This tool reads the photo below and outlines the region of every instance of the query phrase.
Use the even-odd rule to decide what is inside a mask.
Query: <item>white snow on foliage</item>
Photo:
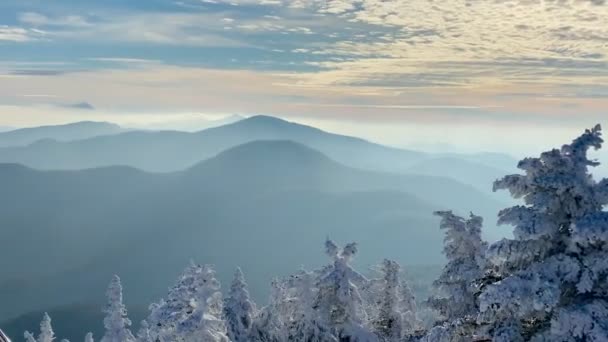
[[[495,183],[495,189],[508,189],[515,198],[523,198],[525,205],[504,209],[499,215],[499,222],[513,225],[515,238],[502,240],[490,247],[489,254],[495,266],[496,275],[500,280],[488,286],[479,297],[481,313],[480,322],[489,326],[487,331],[490,336],[497,336],[498,332],[508,340],[553,341],[606,341],[606,294],[607,289],[606,276],[608,253],[608,214],[602,210],[607,201],[607,180],[596,182],[587,169],[599,164],[586,158],[589,148],[601,148],[602,141],[600,126],[595,126],[568,145],[541,154],[540,158],[526,158],[518,164],[525,174],[507,176]],[[507,320],[514,321],[511,328],[507,334],[499,327]]]
[[[129,329],[131,325],[131,321],[127,318],[127,310],[123,302],[122,285],[119,276],[114,276],[108,288],[107,293],[108,304],[105,310],[106,316],[104,320],[105,333],[100,342],[134,342],[135,338]]]

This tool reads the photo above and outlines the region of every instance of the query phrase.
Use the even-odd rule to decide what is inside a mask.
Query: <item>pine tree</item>
[[[251,299],[248,291],[244,276],[240,268],[237,268],[230,290],[229,294],[225,301],[224,308],[224,315],[227,325],[229,338],[233,342],[244,342],[248,341],[253,320],[256,310],[255,305]]]
[[[596,182],[590,174],[588,168],[599,164],[588,159],[587,153],[590,148],[600,149],[602,142],[600,125],[584,133],[570,144],[541,154],[540,158],[528,158],[521,161],[518,166],[525,174],[507,176],[495,183],[495,189],[508,189],[513,197],[523,199],[525,204],[505,209],[499,213],[499,223],[514,225],[514,238],[501,240],[490,247],[489,254],[499,281],[486,287],[480,297],[481,321],[489,324],[488,335],[497,341],[608,341],[608,284],[606,278],[608,274],[608,213],[601,210],[608,201],[608,179]]]
[[[260,310],[254,318],[251,329],[250,340],[253,342],[282,342],[287,340],[285,304],[285,284],[276,278],[271,284],[271,291],[269,304]]]
[[[398,263],[390,260],[384,260],[382,267],[382,271],[383,277],[381,283],[378,314],[373,323],[375,332],[382,340],[388,342],[399,341],[403,334],[402,314],[399,309],[400,297],[400,284],[399,275],[400,267]]]
[[[439,312],[441,316],[440,326],[429,334],[440,340],[449,336],[449,341],[470,341],[476,333],[476,320],[479,310],[479,305],[477,300],[480,282],[484,275],[486,244],[481,238],[482,218],[471,214],[469,218],[465,219],[454,214],[450,211],[435,212],[441,219],[440,227],[445,231],[444,247],[443,251],[448,261],[439,277],[434,283],[436,293],[428,301],[429,306]],[[432,337],[428,337],[429,341],[433,341]]]
[[[193,313],[194,309],[194,303],[193,299],[195,298],[198,284],[198,274],[202,271],[202,267],[192,262],[183,272],[174,286],[170,289],[166,299],[162,299],[159,303],[155,303],[150,306],[151,312],[147,320],[150,327],[150,333],[155,340],[159,339],[162,341],[175,341],[177,338],[177,328],[180,323]]]
[[[363,306],[363,302],[357,284],[362,285],[368,282],[366,278],[352,268],[350,263],[357,252],[357,247],[355,243],[349,243],[341,250],[333,241],[326,240],[326,253],[333,259],[333,263],[320,278],[317,286],[318,292],[315,307],[319,312],[324,326],[328,326],[340,341],[349,342],[366,342],[377,341],[377,337],[367,328],[367,316]]]
[[[127,311],[125,305],[123,304],[122,285],[119,277],[115,275],[112,280],[108,288],[107,293],[108,304],[105,310],[106,316],[104,320],[105,333],[100,342],[134,342],[135,339],[130,330],[131,322],[127,316]]]
[[[318,290],[315,285],[317,278],[317,273],[303,270],[289,278],[289,284],[293,293],[289,302],[292,307],[289,311],[293,314],[288,325],[288,341],[301,342],[338,342],[337,338],[333,335],[328,326],[323,323],[319,316],[318,312],[313,308],[315,296],[317,295]]]
[[[370,312],[373,317],[372,322],[375,334],[383,341],[392,342],[402,341],[406,337],[411,336],[420,324],[416,316],[416,308],[415,299],[406,283],[402,282],[400,278],[400,266],[397,262],[385,259],[381,265],[380,270],[382,277],[374,280],[374,284],[371,290],[373,293],[369,294],[372,298]]]
[[[144,320],[140,323],[140,327],[137,334],[136,339],[137,342],[155,342],[154,338],[152,336],[151,331],[149,325],[146,320]]]
[[[439,278],[433,283],[439,294],[428,299],[430,306],[439,311],[445,321],[450,322],[468,317],[476,316],[478,311],[475,282],[483,277],[484,257],[487,244],[482,241],[481,234],[482,218],[472,214],[468,220],[453,214],[450,210],[445,212],[435,212],[441,219],[441,228],[445,230],[444,253],[448,261]]]
[[[195,280],[194,310],[184,320],[180,321],[177,330],[177,339],[174,341],[211,342],[230,342],[227,336],[226,323],[223,319],[223,302],[220,290],[220,283],[215,277],[215,271],[207,265],[200,268],[196,274]]]
[[[24,334],[26,341],[31,342],[35,341],[38,342],[52,342],[55,338],[54,332],[52,328],[51,319],[47,312],[45,313],[42,320],[40,324],[40,331],[37,340],[32,333],[26,331]]]
[[[33,334],[28,331],[27,330],[24,334],[24,339],[25,337],[26,342],[36,342],[36,339]]]
[[[400,290],[399,309],[403,317],[402,318],[404,332],[406,336],[411,337],[419,334],[423,328],[423,324],[418,315],[418,309],[415,297],[412,290],[404,279],[400,283]]]

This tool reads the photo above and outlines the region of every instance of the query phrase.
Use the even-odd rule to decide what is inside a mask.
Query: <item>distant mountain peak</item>
[[[290,125],[294,123],[288,121],[282,118],[266,115],[256,115],[244,119],[237,122],[243,124],[255,124],[276,125]]]
[[[19,128],[12,131],[6,132],[7,133],[22,131],[29,131],[49,129],[73,127],[99,127],[120,129],[120,126],[111,122],[99,121],[84,120],[82,121],[72,122],[61,124],[44,125],[40,126]]]
[[[222,165],[224,168],[230,165],[234,168],[265,167],[275,167],[279,165],[289,165],[289,167],[300,167],[326,165],[339,165],[324,154],[300,143],[289,140],[259,140],[239,145],[229,149],[208,160],[201,162],[190,169],[195,169],[212,165]]]
[[[49,125],[34,127],[22,128],[6,132],[0,133],[0,147],[15,146],[25,146],[41,140],[51,139],[47,141],[67,141],[83,139],[95,136],[113,134],[119,133],[124,130],[120,126],[109,122],[87,121],[80,121],[63,124]]]

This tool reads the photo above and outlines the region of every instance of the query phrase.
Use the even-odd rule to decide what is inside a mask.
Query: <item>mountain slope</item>
[[[84,139],[102,135],[107,135],[116,134],[124,131],[120,126],[105,122],[98,122],[85,121],[62,125],[44,126],[12,130],[5,132],[0,132],[0,147],[19,146],[24,146],[43,139],[47,139],[61,141],[68,141]]]
[[[15,165],[0,165],[0,201],[7,204],[0,207],[0,239],[5,245],[0,251],[0,269],[4,270],[0,286],[0,320],[31,311],[71,304],[100,302],[107,281],[115,273],[121,274],[127,286],[127,296],[135,305],[143,305],[161,296],[190,258],[216,265],[223,281],[227,281],[234,267],[241,265],[251,276],[252,292],[259,298],[265,298],[263,291],[273,275],[288,273],[300,265],[316,266],[325,259],[319,248],[327,235],[345,240],[356,240],[362,243],[360,262],[365,265],[377,262],[382,257],[391,257],[405,264],[440,263],[441,234],[432,210],[453,208],[463,212],[473,209],[483,214],[495,212],[500,206],[473,188],[445,178],[381,173],[358,170],[337,163],[315,150],[290,141],[259,141],[236,147],[184,171],[154,175],[123,166],[79,171],[38,171]]]
[[[403,168],[424,157],[421,153],[391,148],[371,143],[364,140],[325,132],[312,127],[292,123],[276,118],[264,116],[256,116],[231,124],[209,129],[194,133],[171,131],[148,132],[140,131],[67,142],[45,141],[23,147],[0,148],[0,162],[17,163],[40,169],[78,169],[117,165],[127,165],[145,170],[162,172],[182,170],[232,147],[257,140],[292,140],[319,150],[336,160],[354,167],[371,168],[386,164],[395,164],[395,167]]]

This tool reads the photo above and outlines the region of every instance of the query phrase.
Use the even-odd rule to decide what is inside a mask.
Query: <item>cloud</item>
[[[45,36],[45,32],[40,30],[34,29],[30,29],[19,27],[13,27],[4,25],[0,25],[0,42],[5,41],[16,42],[21,43],[35,40],[43,38]]]
[[[15,69],[17,70],[12,70],[8,73],[11,75],[18,76],[57,76],[62,75],[68,72],[69,71],[64,70],[42,69]]]
[[[80,103],[67,104],[61,105],[61,107],[73,109],[88,110],[95,110],[95,107],[91,104],[87,102],[78,102]]]
[[[536,111],[562,117],[584,112],[594,115],[607,105],[605,86],[608,82],[608,25],[602,25],[608,14],[608,5],[603,1],[581,0],[446,0],[442,1],[410,0],[183,0],[178,3],[161,1],[135,3],[121,2],[74,9],[54,7],[51,3],[43,10],[17,13],[17,22],[0,27],[0,39],[18,41],[43,50],[39,40],[45,40],[44,46],[75,64],[66,68],[47,66],[10,66],[3,77],[12,88],[0,90],[0,99],[14,96],[15,88],[21,93],[51,93],[58,88],[65,103],[76,103],[85,97],[101,108],[116,107],[163,110],[204,108],[215,112],[252,111],[282,114],[289,113],[321,116],[400,117],[417,120],[416,114],[442,118],[450,112],[462,118],[464,110],[471,116],[491,119],[502,108],[516,116]],[[28,76],[38,76],[35,82],[27,81]]]

